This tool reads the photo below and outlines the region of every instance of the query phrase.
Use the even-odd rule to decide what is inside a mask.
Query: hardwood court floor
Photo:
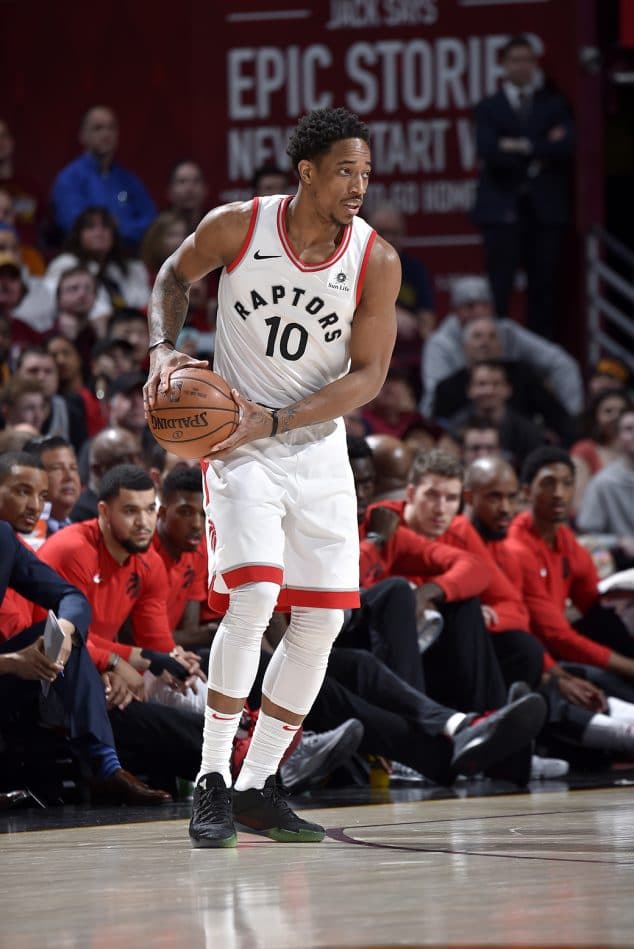
[[[634,946],[634,800],[631,787],[596,790],[422,801],[302,811],[328,826],[328,838],[320,845],[285,845],[240,833],[238,849],[227,851],[191,850],[184,819],[15,833],[0,837],[0,945],[8,949],[144,947],[203,949],[302,949],[306,947],[450,946]]]

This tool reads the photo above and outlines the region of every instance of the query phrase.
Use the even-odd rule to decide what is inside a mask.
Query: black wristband
[[[169,345],[173,349],[175,349],[175,344],[170,339],[166,338],[162,338],[149,346],[147,352],[150,353],[160,345]]]
[[[270,438],[276,435],[278,430],[278,422],[279,424],[278,415],[278,409],[273,409],[271,413],[272,425],[272,429],[270,434]]]

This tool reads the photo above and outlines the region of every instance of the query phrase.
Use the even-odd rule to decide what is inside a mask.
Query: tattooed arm
[[[251,201],[218,207],[209,212],[196,229],[165,262],[158,273],[152,292],[148,316],[150,347],[159,344],[150,352],[150,365],[148,379],[144,388],[145,413],[154,403],[158,387],[168,390],[171,374],[178,368],[186,366],[207,367],[207,361],[196,360],[175,350],[175,343],[184,323],[187,314],[189,291],[191,284],[233,260],[237,255],[247,234],[251,213]]]

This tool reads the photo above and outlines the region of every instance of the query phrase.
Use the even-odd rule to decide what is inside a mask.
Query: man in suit
[[[564,98],[544,81],[532,45],[526,37],[520,35],[509,40],[501,55],[505,76],[501,90],[481,101],[475,111],[477,151],[480,162],[480,176],[473,217],[484,238],[486,265],[493,291],[497,314],[506,315],[516,269],[522,264],[527,276],[527,323],[530,328],[545,336],[551,335],[555,324],[555,304],[556,276],[564,231],[568,218],[568,169],[574,145],[574,133],[571,116]]]

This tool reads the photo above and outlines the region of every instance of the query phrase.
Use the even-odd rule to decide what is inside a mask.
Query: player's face
[[[117,497],[106,503],[100,502],[100,512],[113,540],[129,553],[143,552],[149,548],[156,525],[157,514],[156,505],[156,496],[154,488],[142,492],[123,488]]]
[[[573,472],[566,464],[557,463],[545,466],[537,472],[530,487],[529,496],[535,518],[544,523],[556,524],[565,522],[568,516],[574,492],[575,480]]]
[[[66,517],[78,499],[81,491],[81,486],[76,456],[72,448],[62,446],[42,452],[41,457],[48,476],[48,487],[53,517]]]
[[[12,467],[10,473],[0,485],[0,519],[5,520],[16,530],[25,533],[31,532],[39,520],[45,503],[48,498],[48,480],[47,473],[40,469],[17,465]]]
[[[449,478],[434,474],[426,474],[417,486],[408,485],[406,499],[408,503],[411,516],[410,526],[419,533],[431,539],[438,537],[447,529],[458,512],[461,502],[462,484],[459,478]]]
[[[474,488],[472,494],[472,507],[475,517],[487,528],[496,534],[504,536],[517,509],[518,489],[517,477],[512,472],[508,471],[501,474],[488,484]]]
[[[373,499],[375,491],[376,479],[376,474],[374,462],[371,457],[363,457],[361,458],[351,459],[350,464],[353,472],[357,501],[357,510],[359,524],[363,521],[368,506]]]
[[[196,550],[203,536],[204,526],[204,517],[202,493],[182,491],[178,493],[165,505],[161,509],[161,536],[165,538],[173,548],[182,552],[191,552]]]
[[[308,163],[312,167],[311,182],[311,193],[315,209],[321,218],[339,226],[347,226],[359,212],[368,186],[371,166],[369,145],[361,139],[352,138],[339,141],[333,144],[329,151],[317,161]]]

